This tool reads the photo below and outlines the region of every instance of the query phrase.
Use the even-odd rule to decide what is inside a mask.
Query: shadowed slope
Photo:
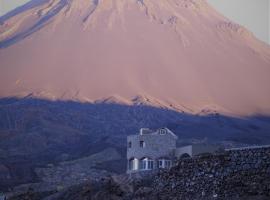
[[[46,14],[45,16],[40,16],[38,20],[35,23],[25,30],[17,34],[16,32],[11,38],[6,39],[2,42],[0,44],[0,48],[4,48],[16,43],[17,42],[18,42],[29,36],[39,30],[51,21],[49,20],[54,17],[65,5],[66,7],[66,0],[63,0],[59,2],[59,4],[47,13]],[[45,0],[45,1],[38,2],[32,1],[34,2],[29,2],[30,4],[28,7],[26,3],[26,6],[18,9],[18,13],[19,13],[23,12],[24,8],[26,10],[33,8],[34,8],[40,5],[45,5],[43,4],[49,0]],[[8,15],[7,19],[12,17],[13,16],[13,12],[10,13],[11,16]],[[4,16],[2,20],[5,21],[5,17],[7,16]],[[14,16],[16,16],[16,12],[15,11]],[[5,33],[6,32],[1,33],[4,35]]]
[[[50,0],[32,0],[23,5],[18,7],[13,10],[12,10],[4,15],[0,17],[0,22],[3,22],[17,15],[30,9],[34,8],[43,4],[49,1]]]
[[[124,172],[126,165],[125,158],[126,136],[132,134],[136,134],[141,127],[148,127],[152,128],[167,127],[179,136],[179,145],[194,143],[198,142],[202,143],[206,142],[221,143],[227,146],[249,144],[266,144],[270,143],[270,118],[261,116],[246,118],[236,118],[223,116],[216,113],[202,116],[185,114],[166,109],[151,107],[146,105],[130,106],[121,104],[101,103],[94,104],[88,103],[82,103],[67,101],[54,101],[42,100],[30,98],[18,99],[0,99],[0,160],[2,164],[0,168],[0,182],[5,184],[0,186],[2,188],[36,180],[34,170],[39,167],[45,167],[48,163],[52,163],[56,164],[60,162],[79,159],[94,154],[101,152],[107,148],[114,148],[122,155],[121,162],[113,163],[99,163],[102,169]]]

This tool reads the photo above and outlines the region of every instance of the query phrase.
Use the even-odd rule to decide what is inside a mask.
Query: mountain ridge
[[[270,85],[270,50],[269,46],[257,40],[251,33],[241,26],[230,21],[219,14],[203,0],[174,0],[160,1],[146,0],[142,1],[134,0],[109,0],[105,1],[87,0],[58,0],[38,1],[33,0],[28,9],[23,9],[12,16],[0,18],[0,48],[1,71],[0,80],[0,97],[23,97],[28,95],[48,99],[71,100],[98,102],[116,96],[128,104],[136,96],[144,96],[151,100],[152,105],[169,107],[193,113],[198,113],[206,107],[213,107],[218,108],[218,112],[242,116],[270,113],[270,94],[268,85]],[[16,59],[11,58],[16,54]]]

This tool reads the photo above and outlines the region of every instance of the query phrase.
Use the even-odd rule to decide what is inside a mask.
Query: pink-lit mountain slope
[[[15,96],[20,97],[30,95],[42,98],[72,100],[109,103],[113,102],[131,105],[143,104],[170,108],[192,113],[211,110],[232,115],[270,114],[270,47],[256,39],[249,31],[225,18],[218,13],[203,0],[56,0],[40,1],[34,0],[28,4],[28,7],[0,18],[0,97]]]

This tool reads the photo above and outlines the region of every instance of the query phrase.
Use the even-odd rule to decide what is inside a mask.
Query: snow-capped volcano
[[[143,104],[168,107],[189,112],[199,112],[206,109],[214,109],[220,112],[237,115],[258,114],[270,114],[270,47],[256,39],[249,31],[225,18],[218,13],[203,0],[33,0],[27,5],[8,14],[0,19],[0,97],[30,95],[52,99],[68,99],[97,102],[103,101],[130,104]]]

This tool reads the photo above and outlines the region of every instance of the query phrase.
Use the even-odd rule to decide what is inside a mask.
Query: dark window
[[[171,161],[169,160],[165,160],[165,168],[170,168],[171,166]]]
[[[160,129],[159,132],[160,135],[164,135],[167,134],[167,130],[165,129]]]
[[[145,147],[145,142],[144,141],[140,141],[140,147],[143,148]]]
[[[140,165],[139,165],[141,170],[149,170],[154,169],[154,161],[152,159],[148,158],[143,158],[145,159],[140,160]]]
[[[140,169],[145,170],[147,169],[147,159],[146,158],[140,161]]]
[[[161,159],[159,160],[158,161],[158,167],[161,168],[170,168],[172,165],[172,161],[171,160]]]
[[[132,142],[128,142],[128,148],[131,148],[132,146]]]
[[[148,160],[148,169],[154,169],[154,161],[152,160]]]
[[[158,168],[163,168],[163,160],[158,160]]]

